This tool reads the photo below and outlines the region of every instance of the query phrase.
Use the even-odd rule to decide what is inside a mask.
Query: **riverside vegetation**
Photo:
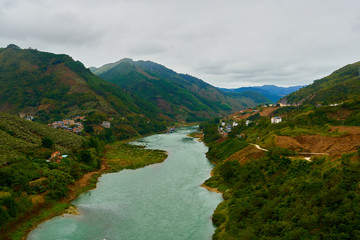
[[[168,155],[163,151],[146,149],[142,146],[129,145],[126,141],[114,141],[115,136],[109,139],[105,138],[109,145],[105,152],[105,142],[98,139],[104,135],[88,137],[79,136],[62,130],[53,129],[47,126],[2,113],[0,113],[0,142],[2,143],[0,177],[0,239],[21,239],[29,230],[45,219],[60,214],[70,206],[70,201],[83,192],[95,186],[97,177],[103,172],[119,171],[125,168],[138,168],[146,165],[163,161]],[[68,157],[61,158],[61,162],[47,161],[54,151],[59,151]],[[100,169],[101,163],[103,157],[108,164]],[[78,180],[88,180],[82,184],[78,184]],[[87,179],[86,173],[92,174]]]
[[[215,188],[223,192],[224,200],[217,208],[213,216],[213,221],[217,228],[213,239],[360,239],[360,233],[360,152],[358,135],[354,135],[351,151],[311,157],[311,161],[307,161],[298,153],[307,149],[280,148],[276,140],[280,135],[292,138],[309,135],[316,136],[321,136],[329,141],[334,139],[338,141],[350,133],[334,131],[332,126],[344,125],[345,129],[359,128],[349,126],[360,126],[358,115],[360,110],[360,101],[352,99],[336,106],[323,106],[319,107],[309,104],[298,107],[286,107],[278,109],[273,115],[283,115],[284,121],[278,124],[271,124],[269,117],[252,116],[252,122],[247,126],[244,120],[228,134],[228,138],[224,139],[218,134],[219,118],[201,125],[204,135],[204,141],[209,145],[208,158],[216,164],[212,177],[204,183],[210,187]],[[256,143],[268,149],[268,152],[258,150],[248,143]]]

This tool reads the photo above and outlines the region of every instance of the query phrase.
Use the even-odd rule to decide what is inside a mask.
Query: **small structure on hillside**
[[[52,153],[51,157],[46,161],[48,162],[55,162],[60,163],[62,158],[63,158],[60,151],[54,151],[56,152]]]
[[[274,117],[272,117],[271,120],[272,125],[273,124],[277,124],[281,122],[282,122],[282,117],[278,116]]]
[[[110,128],[111,127],[111,123],[107,121],[103,121],[101,125],[102,127],[106,128]]]

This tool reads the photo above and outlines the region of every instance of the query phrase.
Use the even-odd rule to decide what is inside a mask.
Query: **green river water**
[[[145,144],[148,148],[166,150],[170,156],[162,163],[152,165],[136,170],[126,170],[116,173],[106,174],[99,178],[97,188],[82,195],[74,202],[81,214],[76,216],[67,215],[56,217],[40,225],[28,235],[27,240],[130,240],[134,239],[149,240],[170,240],[211,239],[215,229],[211,221],[211,216],[216,207],[222,200],[221,194],[211,192],[199,186],[209,177],[213,167],[205,157],[207,147],[201,142],[186,136],[195,128],[183,128],[168,134],[159,134],[144,138],[133,144]]]

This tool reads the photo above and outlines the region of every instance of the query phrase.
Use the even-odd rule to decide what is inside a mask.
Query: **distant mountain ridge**
[[[221,114],[226,114],[241,109],[257,105],[260,103],[269,102],[269,99],[258,94],[246,94],[248,93],[232,94],[226,93],[195,77],[185,74],[180,74],[159,64],[149,61],[134,61],[130,59],[123,59],[114,63],[107,64],[99,68],[90,68],[93,72],[103,79],[119,86],[128,92],[156,106],[158,110],[170,119],[178,121],[198,121]]]
[[[357,63],[349,64],[335,71],[328,76],[318,80],[316,80],[311,84],[297,91],[290,94],[282,99],[281,101],[285,103],[298,104],[304,103],[313,104],[318,104],[322,105],[338,103],[348,100],[360,99],[360,78],[359,76],[360,62],[355,62]]]
[[[276,102],[283,97],[291,93],[296,91],[305,86],[306,85],[302,85],[287,87],[281,87],[273,85],[262,85],[264,86],[244,87],[234,89],[220,88],[222,90],[226,92],[231,92],[240,93],[249,91],[253,91],[261,94],[272,101],[274,103]]]

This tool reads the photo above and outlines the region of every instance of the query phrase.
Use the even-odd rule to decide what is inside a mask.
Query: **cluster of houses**
[[[27,114],[23,113],[19,113],[19,116],[23,119],[31,121],[33,121],[34,117],[34,116]]]
[[[232,131],[232,128],[238,126],[239,123],[234,121],[232,123],[228,123],[224,121],[223,120],[218,128],[218,132],[221,136],[226,137],[227,137],[228,133]],[[247,126],[253,121],[248,120],[245,121],[246,126]]]
[[[238,123],[237,122],[227,123],[224,121],[222,121],[218,129],[218,133],[224,137],[227,137],[228,133],[231,132],[232,128],[238,126]]]
[[[70,132],[79,133],[83,130],[84,127],[83,126],[82,121],[85,121],[85,116],[76,116],[75,118],[69,119],[65,119],[60,121],[56,121],[52,123],[49,123],[48,125],[53,127],[54,128],[63,129]]]

